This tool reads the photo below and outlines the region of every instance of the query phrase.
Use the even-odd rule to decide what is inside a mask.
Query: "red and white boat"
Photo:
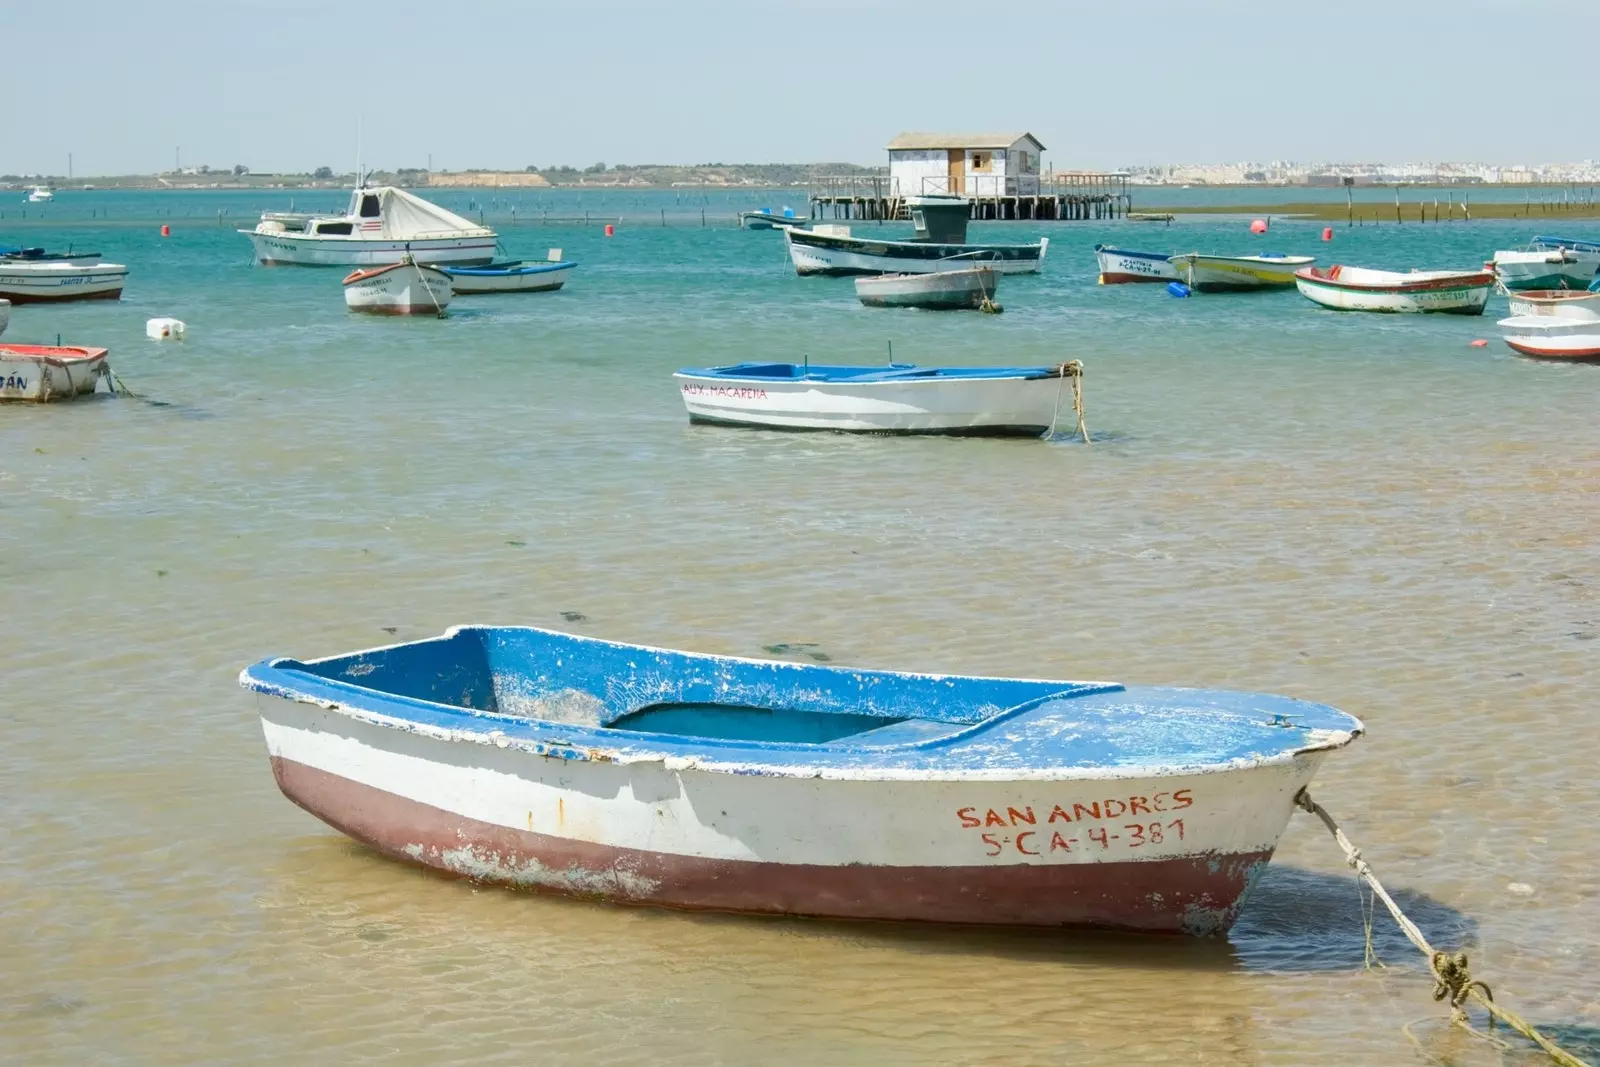
[[[1333,309],[1390,313],[1439,313],[1481,315],[1495,283],[1493,270],[1395,272],[1337,265],[1325,269],[1309,267],[1294,272],[1295,283],[1300,292],[1312,301]]]
[[[0,400],[20,400],[42,402],[71,399],[77,396],[94,393],[102,377],[109,379],[110,371],[105,361],[108,349],[87,347],[8,344],[0,343]]]
[[[1508,347],[1524,355],[1544,359],[1570,361],[1600,361],[1600,319],[1587,319],[1547,315],[1516,316],[1498,322]]]
[[[84,264],[60,260],[0,260],[0,296],[16,304],[35,302],[57,302],[94,299],[119,300],[129,268],[121,264],[103,263]]]
[[[354,310],[385,314],[432,314],[443,317],[452,295],[452,280],[445,271],[416,262],[407,254],[399,263],[353,271],[343,279],[344,295],[348,307]]]
[[[517,627],[461,627],[434,639],[306,661],[278,658],[246,668],[240,682],[255,692],[273,774],[290,801],[388,856],[472,879],[619,903],[856,919],[1113,928],[1215,934],[1228,929],[1323,759],[1361,735],[1362,723],[1329,707],[1269,695],[1082,682],[912,674],[685,653]]]
[[[1544,316],[1600,321],[1600,291],[1555,289],[1512,291],[1508,293],[1511,317]]]

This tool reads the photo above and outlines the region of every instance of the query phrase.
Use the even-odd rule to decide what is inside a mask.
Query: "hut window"
[[[972,155],[972,167],[974,171],[988,171],[991,166],[993,156],[993,152],[974,152]]]
[[[375,195],[367,195],[363,197],[359,215],[364,218],[375,218],[380,217],[381,213],[379,203],[379,198]]]

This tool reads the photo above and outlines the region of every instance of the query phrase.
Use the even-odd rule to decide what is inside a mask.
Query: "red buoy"
[[[1485,347],[1490,343],[1484,339],[1476,339],[1470,342],[1470,347]]]
[[[170,226],[167,224],[162,224],[160,231],[162,237],[170,236]]]
[[[1267,232],[1268,228],[1268,224],[1266,220],[1262,219],[1255,219],[1250,225],[1250,231],[1254,234],[1262,234]]]
[[[606,224],[604,228],[604,235],[608,237],[614,236],[614,224]]]
[[[1325,227],[1322,233],[1322,239],[1324,242],[1333,240],[1333,231],[1332,227]]]

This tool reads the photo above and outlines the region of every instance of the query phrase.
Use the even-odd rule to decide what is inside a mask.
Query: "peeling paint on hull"
[[[794,915],[823,918],[1005,925],[1092,927],[1202,935],[1223,933],[1235,918],[1246,893],[1272,850],[1138,862],[950,867],[798,864],[704,858],[620,848],[496,825],[459,815],[280,757],[272,757],[275,778],[286,797],[340,831],[391,856],[476,881],[610,901],[682,909]]]

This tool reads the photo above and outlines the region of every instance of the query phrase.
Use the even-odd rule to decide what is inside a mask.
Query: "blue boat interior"
[[[491,275],[502,276],[540,273],[569,268],[576,265],[570,261],[498,261],[487,264],[474,266],[446,265],[440,268],[451,274],[486,276]]]
[[[310,661],[277,659],[246,668],[241,683],[269,695],[381,716],[386,723],[450,730],[455,737],[511,737],[566,758],[723,754],[773,769],[871,765],[959,772],[979,767],[1003,768],[1214,763],[1328,746],[1331,731],[1341,732],[1340,745],[1362,729],[1358,721],[1334,709],[1284,697],[1199,690],[1125,687],[1119,684],[906,673],[736,658],[649,648],[523,627],[459,627],[437,638]]]
[[[878,382],[934,378],[943,379],[1043,378],[1058,376],[1058,367],[930,367],[899,363],[875,366],[849,366],[783,363],[748,362],[734,365],[705,368],[683,368],[677,373],[688,376],[746,381],[769,381]]]

